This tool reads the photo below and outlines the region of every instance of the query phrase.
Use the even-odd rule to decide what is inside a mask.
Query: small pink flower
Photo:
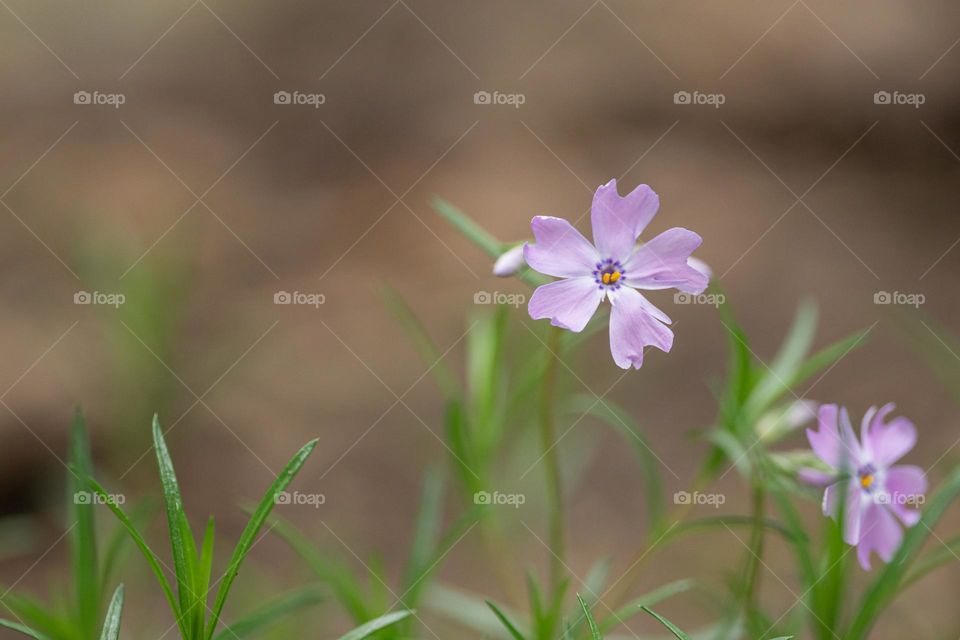
[[[870,554],[875,551],[884,562],[889,562],[901,543],[903,534],[899,521],[908,528],[920,520],[920,511],[911,507],[921,503],[927,487],[926,475],[919,466],[893,464],[914,447],[916,440],[916,428],[907,418],[899,417],[884,421],[896,406],[891,403],[879,409],[871,407],[863,417],[859,443],[855,435],[846,409],[833,404],[820,406],[818,417],[818,430],[807,429],[808,440],[814,452],[834,472],[826,473],[809,469],[801,471],[801,478],[807,482],[826,487],[823,500],[823,514],[837,518],[841,496],[845,490],[843,537],[848,544],[857,546],[859,564],[866,570],[870,569]]]
[[[541,216],[533,217],[532,226],[536,243],[525,245],[524,257],[528,265],[538,272],[563,279],[537,288],[530,301],[528,311],[533,319],[549,318],[552,324],[576,332],[582,331],[604,298],[611,301],[610,336],[611,352],[617,365],[625,369],[642,367],[644,347],[652,345],[668,353],[672,346],[674,333],[666,326],[671,319],[636,290],[655,290],[675,288],[688,293],[699,294],[707,287],[709,276],[687,263],[692,253],[703,241],[698,234],[683,228],[671,228],[638,247],[636,240],[656,214],[659,206],[659,197],[648,185],[641,185],[625,197],[619,196],[615,179],[596,190],[591,209],[593,245],[567,221],[557,217]]]

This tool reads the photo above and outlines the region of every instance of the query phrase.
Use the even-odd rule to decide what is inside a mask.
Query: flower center
[[[612,259],[607,259],[596,264],[593,273],[596,282],[601,290],[606,289],[619,289],[621,283],[626,273],[620,262]]]
[[[865,491],[872,492],[876,479],[876,471],[872,465],[866,465],[858,471],[859,481],[861,488]]]

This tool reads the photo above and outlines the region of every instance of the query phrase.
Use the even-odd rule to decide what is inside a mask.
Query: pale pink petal
[[[638,248],[624,264],[626,282],[631,286],[647,289],[656,289],[675,288],[685,292],[699,294],[709,285],[709,277],[688,263],[691,254],[702,242],[702,238],[697,234],[684,228],[672,228],[662,233]]]
[[[889,562],[900,545],[903,535],[902,529],[890,511],[883,505],[871,502],[865,509],[861,526],[861,535],[858,545],[857,553],[859,562],[862,568],[868,572],[871,568],[870,556],[873,551],[885,562]]]
[[[867,462],[863,448],[857,438],[853,429],[849,414],[845,407],[841,407],[839,415],[839,423],[841,435],[841,443],[844,449],[841,451],[842,459],[841,469],[845,465],[849,465],[850,471],[856,471],[859,467]]]
[[[835,483],[826,488],[822,503],[823,514],[838,520],[841,494],[846,491],[843,512],[843,528],[842,532],[844,541],[851,545],[856,545],[860,538],[862,513],[864,508],[859,485],[856,480],[847,480],[845,487],[843,481]]]
[[[666,316],[650,303],[638,292],[627,287],[623,287],[618,290],[610,293],[612,308],[610,323],[610,345],[615,364],[625,369],[632,367],[638,369],[642,366],[644,347],[653,345],[665,352],[669,352],[673,342],[673,333],[662,321]]]
[[[828,473],[818,470],[810,468],[802,468],[798,470],[798,477],[803,483],[814,486],[826,487],[826,486],[836,482],[837,478],[836,474]]]
[[[884,479],[884,488],[889,495],[889,505],[892,511],[908,526],[914,526],[920,519],[920,511],[910,507],[919,503],[927,490],[928,484],[926,474],[921,467],[909,465],[898,465],[887,470]]]
[[[824,404],[819,407],[817,431],[806,429],[808,440],[814,452],[823,462],[837,470],[849,469],[855,469],[859,466],[861,458],[861,451],[849,423],[849,419],[845,410],[841,410],[836,404]]]
[[[538,287],[533,293],[528,306],[529,315],[534,319],[549,318],[553,325],[575,332],[581,332],[593,315],[605,295],[591,277],[562,280]]]
[[[621,261],[627,258],[631,253],[637,238],[659,209],[659,197],[648,185],[640,185],[625,197],[620,197],[617,188],[616,180],[612,180],[595,191],[591,211],[591,218],[594,241],[603,258],[610,258]]]
[[[532,221],[532,228],[536,243],[524,245],[524,259],[530,267],[539,272],[550,276],[571,278],[591,275],[599,258],[596,250],[590,242],[565,219],[547,216],[535,216]]]
[[[894,463],[914,447],[917,437],[916,429],[912,422],[902,416],[894,418],[889,423],[885,422],[886,417],[894,410],[895,406],[891,403],[883,407],[872,416],[863,443],[865,449],[876,464],[880,467],[887,467]]]

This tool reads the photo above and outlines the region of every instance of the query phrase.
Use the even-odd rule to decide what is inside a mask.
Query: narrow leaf
[[[488,255],[493,258],[498,258],[506,246],[481,227],[471,218],[461,210],[445,200],[435,196],[432,203],[435,210],[468,239]]]
[[[226,572],[218,590],[205,638],[212,638],[227,597],[244,559],[254,543],[256,536],[275,505],[276,497],[288,487],[314,449],[318,441],[314,439],[302,447],[287,464],[277,477],[258,505],[241,535],[230,561]]]
[[[492,610],[494,614],[506,628],[512,637],[516,640],[525,640],[524,636],[502,611],[494,604],[487,599],[486,604]]]
[[[48,637],[24,625],[3,619],[0,619],[0,627],[4,627],[13,630],[37,640],[50,640]]]
[[[599,628],[587,604],[581,596],[577,594],[577,599],[582,609],[590,630],[592,640],[602,640],[602,636]]]
[[[90,488],[102,498],[104,502],[126,529],[131,538],[144,556],[162,589],[177,623],[179,629],[183,637],[189,637],[182,620],[180,610],[170,584],[165,575],[158,558],[125,512],[116,504],[114,499],[92,478],[87,478],[87,482]]]
[[[668,598],[688,590],[695,584],[692,580],[679,580],[662,586],[648,593],[633,600],[619,609],[604,620],[600,625],[601,631],[605,633],[610,631],[620,624],[641,612],[643,606],[653,606]]]
[[[88,637],[93,635],[99,622],[99,611],[101,594],[97,571],[97,547],[93,501],[82,499],[90,494],[82,479],[93,474],[93,468],[89,440],[83,416],[79,407],[74,414],[71,431],[69,463],[78,471],[70,476],[70,489],[75,525],[71,531],[70,540],[78,623],[82,630]]]
[[[180,611],[184,615],[191,611],[192,591],[191,587],[193,572],[188,560],[184,528],[181,519],[185,518],[182,501],[172,461],[164,439],[157,414],[153,416],[152,431],[168,525],[169,536],[172,550]]]
[[[255,633],[264,629],[290,613],[294,611],[312,606],[322,601],[322,594],[316,587],[311,586],[284,594],[244,617],[226,627],[215,636],[215,640],[240,640],[251,636]]]
[[[340,637],[339,640],[362,640],[369,637],[378,631],[394,624],[408,617],[414,613],[413,611],[399,611],[386,614],[360,626]]]
[[[124,588],[122,584],[117,587],[109,605],[100,638],[100,640],[118,640],[120,630],[121,618],[124,601]]]
[[[683,632],[678,627],[668,620],[655,612],[651,609],[645,606],[641,606],[641,609],[648,613],[656,619],[674,635],[679,640],[690,640],[690,636]]]

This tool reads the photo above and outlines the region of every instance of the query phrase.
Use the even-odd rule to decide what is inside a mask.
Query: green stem
[[[762,485],[762,480],[755,479],[753,484],[752,501],[752,510],[753,524],[751,532],[750,545],[744,591],[744,611],[745,621],[749,625],[752,613],[757,610],[757,601],[759,589],[759,577],[764,549],[764,519],[766,492]]]
[[[556,441],[554,423],[554,412],[557,372],[561,334],[561,329],[552,326],[548,340],[548,359],[543,381],[540,410],[540,429],[542,445],[544,451],[549,511],[549,539],[551,550],[551,586],[555,595],[564,574],[564,561],[565,553],[564,530],[563,491],[558,447]]]

